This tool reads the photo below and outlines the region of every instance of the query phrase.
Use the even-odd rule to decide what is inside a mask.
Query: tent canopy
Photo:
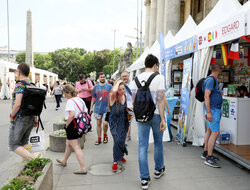
[[[197,25],[194,21],[192,17],[192,16],[189,15],[189,16],[185,23],[184,24],[174,37],[167,45],[165,48],[167,48],[177,44],[190,38],[193,36],[194,36],[195,29],[197,26]]]
[[[217,4],[215,6],[210,12],[202,21],[197,27],[196,30],[196,34],[214,26],[221,22],[225,21],[226,20],[232,16],[232,14],[238,13],[241,8],[242,7],[238,0],[219,0]]]

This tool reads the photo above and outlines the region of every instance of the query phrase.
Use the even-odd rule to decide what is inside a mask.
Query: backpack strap
[[[141,88],[141,85],[138,79],[138,77],[136,77],[135,80],[136,86],[137,84],[138,89]]]
[[[41,125],[43,131],[44,129],[44,127],[40,117],[40,115],[38,115],[38,125],[36,131],[37,134],[38,132],[39,126],[39,122]]]
[[[214,89],[216,86],[216,80],[214,76],[210,75],[209,77],[213,78],[214,82]]]
[[[149,86],[154,78],[159,74],[157,73],[153,73],[149,78],[145,84],[145,86]]]
[[[75,103],[80,111],[81,112],[85,111],[84,110],[82,111],[79,106],[73,98],[71,100]]]

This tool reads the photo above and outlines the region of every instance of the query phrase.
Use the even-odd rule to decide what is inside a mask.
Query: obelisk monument
[[[27,12],[27,16],[26,33],[26,56],[25,61],[30,67],[34,67],[33,49],[33,35],[32,18],[32,11],[29,9]]]

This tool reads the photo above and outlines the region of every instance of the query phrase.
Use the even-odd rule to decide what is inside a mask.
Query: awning
[[[197,36],[198,40],[198,50],[203,48],[208,47],[235,39],[239,38],[245,34],[245,14],[241,12],[243,6],[236,0],[220,0],[207,16],[203,20],[197,27],[195,32]]]

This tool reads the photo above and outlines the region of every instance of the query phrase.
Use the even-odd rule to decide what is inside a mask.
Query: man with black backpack
[[[158,67],[159,63],[158,58],[151,54],[149,54],[145,60],[145,64],[146,68],[145,72],[136,77],[132,84],[132,90],[134,98],[133,105],[134,103],[134,109],[135,117],[137,122],[138,130],[139,147],[138,149],[140,174],[141,182],[142,189],[148,189],[148,186],[151,182],[149,173],[148,164],[148,147],[150,128],[152,128],[154,139],[154,152],[155,168],[154,177],[157,179],[163,175],[165,171],[164,161],[163,140],[163,133],[166,129],[166,120],[164,112],[165,108],[165,94],[164,77],[154,72],[158,71]]]
[[[203,89],[205,102],[205,110],[206,114],[205,116],[208,122],[208,126],[204,141],[204,151],[202,155],[201,156],[202,159],[205,159],[205,164],[215,168],[221,167],[215,162],[217,158],[213,156],[213,149],[217,138],[220,132],[220,128],[221,110],[223,100],[222,97],[219,87],[218,80],[218,76],[221,74],[222,70],[221,65],[217,63],[218,64],[211,65],[211,70],[212,72],[210,76],[206,78],[203,85]]]
[[[9,129],[9,150],[14,152],[20,156],[25,160],[29,160],[33,158],[33,155],[27,150],[29,137],[31,131],[34,126],[38,125],[35,116],[39,116],[41,112],[43,107],[46,94],[46,90],[33,87],[29,87],[31,83],[29,78],[30,68],[26,63],[22,63],[18,65],[16,72],[16,76],[18,79],[13,93],[13,97],[12,110],[10,114],[10,119],[11,125]],[[30,97],[35,97],[33,98]]]

